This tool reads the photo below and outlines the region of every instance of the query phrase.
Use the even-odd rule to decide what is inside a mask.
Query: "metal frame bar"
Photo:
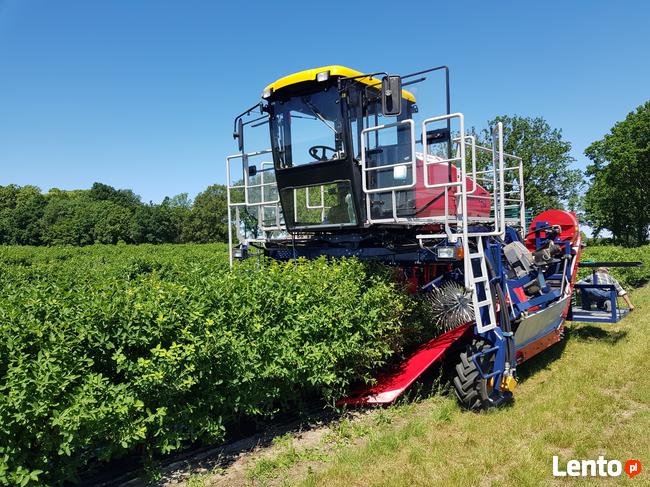
[[[415,123],[411,118],[403,121],[366,128],[361,133],[361,158],[362,180],[362,186],[364,193],[368,194],[381,193],[385,193],[414,188],[417,182],[416,161]],[[411,160],[406,162],[401,162],[374,167],[368,167],[366,157],[366,135],[372,132],[378,132],[385,129],[401,126],[402,125],[410,125],[410,132]],[[402,166],[407,166],[410,164],[412,168],[412,182],[408,184],[383,188],[368,189],[367,173],[374,171],[380,171]]]
[[[265,201],[265,188],[277,186],[276,182],[265,182],[265,171],[261,171],[261,182],[257,184],[249,184],[248,163],[248,158],[271,153],[271,149],[247,153],[238,153],[226,157],[226,188],[228,215],[228,233],[229,261],[231,268],[233,264],[233,225],[241,225],[240,208],[258,208],[258,227],[264,233],[272,231],[281,231],[287,229],[281,223],[281,217],[279,191],[277,199]],[[231,177],[231,163],[237,159],[241,159],[242,174],[243,184],[232,184]],[[265,226],[264,221],[264,212],[267,207],[273,207],[276,212],[276,226]],[[249,193],[250,188],[260,188],[262,201],[255,203],[250,202]],[[236,203],[232,202],[232,190],[241,189],[244,193],[244,201]],[[240,240],[264,242],[268,239],[267,235],[254,239],[246,239],[237,227],[237,238]],[[273,167],[273,162],[263,161],[261,167],[268,166]],[[236,211],[233,219],[232,209]]]
[[[261,172],[261,178],[260,176],[261,183],[257,184],[250,184],[249,179],[250,177],[248,172],[249,166],[249,158],[272,153],[272,149],[268,149],[249,153],[245,153],[241,155],[243,163],[244,175],[245,200],[246,206],[258,206],[279,203],[279,191],[277,200],[267,201],[264,200],[264,186],[271,186],[277,183],[264,183],[264,172]],[[250,202],[249,193],[249,189],[260,188],[261,195],[261,201],[254,203]],[[261,167],[264,168],[264,165],[271,165],[272,168],[274,163],[266,161],[261,162]]]
[[[449,114],[428,118],[422,121],[421,125],[422,129],[423,161],[423,177],[424,187],[429,189],[438,188],[444,188],[445,194],[445,236],[452,241],[456,241],[457,235],[452,234],[448,219],[449,214],[448,203],[448,189],[454,187],[460,187],[460,192],[456,207],[457,218],[461,215],[461,234],[465,246],[467,239],[467,221],[466,214],[467,202],[465,147],[465,143],[459,143],[459,156],[438,161],[429,161],[428,146],[426,142],[427,125],[438,122],[446,121],[449,128],[452,119],[458,119],[459,123],[459,141],[465,141],[464,114],[458,113]],[[456,181],[449,181],[446,183],[429,183],[428,173],[429,166],[436,164],[448,163],[447,164],[451,173],[451,163],[456,161],[459,163],[457,167]]]
[[[362,129],[361,148],[362,187],[365,194],[391,194],[392,217],[375,219],[371,217],[370,197],[366,198],[367,224],[417,225],[440,224],[444,225],[444,233],[416,235],[424,249],[424,241],[445,238],[454,243],[459,238],[466,243],[470,237],[485,236],[503,236],[507,224],[525,226],[525,209],[523,175],[523,163],[522,158],[503,152],[503,125],[499,122],[493,129],[493,149],[477,144],[474,136],[465,134],[464,116],[461,112],[428,118],[422,122],[422,139],[417,142],[415,134],[415,123],[413,119]],[[282,230],[279,192],[275,199],[266,201],[267,191],[276,182],[267,182],[263,172],[259,183],[251,184],[248,169],[249,158],[270,153],[269,149],[262,151],[227,156],[227,195],[229,208],[261,206],[261,211],[258,215],[262,232]],[[424,140],[422,154],[423,184],[426,189],[443,189],[445,199],[444,215],[431,217],[397,217],[397,193],[414,188],[418,182],[418,161],[417,144]],[[369,134],[399,126],[408,126],[410,130],[410,143],[411,157],[409,161],[369,167],[366,155]],[[455,157],[431,160],[426,141],[426,130],[429,125],[438,122],[448,122],[449,126],[454,118],[459,120],[459,135],[451,141],[457,144]],[[408,184],[379,188],[369,188],[368,173],[383,171],[399,166],[411,167],[411,180]],[[429,180],[429,167],[438,164],[455,165],[457,172],[455,181],[436,183]],[[492,199],[493,217],[470,217],[466,215],[467,201],[472,198],[479,200]],[[244,184],[233,185],[231,179],[231,162],[241,157]],[[477,169],[477,151],[492,153],[492,168],[484,170]],[[492,231],[470,232],[467,227],[471,223],[492,223]],[[459,188],[456,192],[456,215],[450,215],[449,200],[449,188]],[[482,180],[492,184],[490,196],[477,195],[476,190]],[[276,213],[275,226],[264,226],[266,211],[270,206]],[[309,198],[309,189],[307,189],[307,208],[324,210],[324,187],[321,187],[320,205],[311,205]],[[232,191],[236,189],[244,189],[244,202],[232,203]],[[262,201],[253,204],[249,190],[260,187]],[[519,218],[506,217],[505,210],[511,208],[519,208]],[[232,236],[233,215],[229,210],[229,244],[232,248]],[[518,176],[518,180],[505,181],[505,172]],[[471,167],[469,175],[467,169],[467,153],[469,149]],[[505,159],[517,161],[514,165],[505,165]],[[271,162],[262,162],[262,167],[273,166]],[[473,181],[470,189],[467,177]]]

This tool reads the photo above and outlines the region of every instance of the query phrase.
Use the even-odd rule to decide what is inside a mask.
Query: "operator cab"
[[[237,238],[241,249],[252,245],[268,256],[282,260],[302,256],[310,258],[320,254],[370,256],[395,262],[399,260],[436,261],[441,238],[452,246],[476,233],[503,234],[507,225],[523,228],[525,224],[522,159],[503,151],[502,125],[498,124],[492,131],[491,148],[476,144],[476,137],[466,132],[463,113],[450,113],[449,68],[440,66],[400,76],[391,76],[384,72],[364,73],[341,66],[333,65],[299,72],[277,80],[263,89],[262,100],[235,118],[233,135],[238,141],[239,152],[226,158],[226,171],[230,246]],[[440,81],[444,82],[444,111],[420,116],[414,95],[403,88],[429,79],[437,89],[422,88],[422,97],[440,104]],[[258,150],[244,147],[244,133],[250,146]],[[457,259],[460,254],[453,251],[449,258]]]
[[[382,81],[342,66],[328,66],[301,72],[282,78],[266,87],[263,93],[264,109],[269,115],[270,138],[275,175],[286,227],[290,230],[315,231],[330,231],[362,226],[366,220],[360,165],[362,129],[410,119],[415,108],[415,97],[398,87],[401,95],[395,107],[394,97],[386,99],[386,90],[382,90]],[[391,161],[412,158],[410,147],[410,133],[404,126],[392,131],[393,140],[389,142],[382,140],[383,146],[367,152],[379,166],[389,157]],[[394,172],[400,178],[408,177],[406,168],[396,172],[392,169],[372,175],[392,185]],[[385,115],[387,103],[392,110],[393,115]],[[380,142],[378,133],[376,143]]]

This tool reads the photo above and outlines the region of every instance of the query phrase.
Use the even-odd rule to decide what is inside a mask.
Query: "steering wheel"
[[[330,151],[333,153],[332,155],[336,154],[336,149],[332,148],[328,146],[321,145],[317,145],[309,148],[308,152],[311,157],[318,161],[325,161],[331,158],[326,157],[326,151]],[[318,154],[319,149],[321,152],[320,157]]]

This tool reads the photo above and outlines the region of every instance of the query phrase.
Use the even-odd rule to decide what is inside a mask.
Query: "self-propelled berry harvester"
[[[499,405],[510,398],[515,387],[517,365],[562,339],[565,319],[573,317],[572,297],[582,242],[575,213],[559,210],[544,211],[526,224],[523,164],[519,157],[503,152],[503,125],[493,127],[490,147],[481,146],[466,131],[464,114],[450,111],[449,70],[444,65],[400,77],[381,72],[365,74],[345,67],[333,65],[299,72],[275,81],[263,90],[262,101],[235,118],[234,133],[240,152],[227,158],[230,260],[244,258],[256,252],[277,259],[355,256],[393,265],[414,292],[428,293],[439,336],[421,345],[401,367],[380,377],[376,385],[339,401],[343,404],[390,404],[431,365],[453,351],[457,355],[453,383],[460,402],[469,409],[481,409]],[[421,93],[424,98],[436,92],[443,94],[441,115],[420,116],[414,94],[402,87],[424,88],[427,78],[444,84],[444,89]],[[617,321],[625,311],[614,308],[613,313],[580,317],[600,321]],[[245,149],[244,138],[264,149],[255,151]]]

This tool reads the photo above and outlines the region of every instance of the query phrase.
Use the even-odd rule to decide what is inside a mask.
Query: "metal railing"
[[[368,224],[379,223],[390,223],[408,220],[397,217],[397,198],[398,192],[414,188],[417,180],[417,164],[415,130],[415,122],[411,119],[403,121],[370,127],[361,132],[361,162],[362,188],[366,196],[366,212]],[[369,165],[367,141],[370,134],[375,133],[377,140],[379,131],[408,126],[410,153],[408,161],[397,161],[386,164]],[[404,170],[405,176],[409,174],[410,167],[411,182],[385,187],[370,187],[373,174],[378,181],[378,175],[389,170]],[[392,218],[373,218],[372,213],[373,196],[382,194],[390,194]]]
[[[525,203],[522,159],[503,151],[503,126],[499,121],[492,131],[492,148],[478,145],[474,136],[465,133],[464,116],[461,112],[426,118],[421,124],[421,139],[416,139],[416,123],[411,119],[364,129],[361,134],[361,177],[366,206],[366,225],[378,224],[427,226],[438,225],[441,231],[437,233],[424,233],[416,235],[422,247],[433,240],[445,238],[452,242],[462,239],[464,246],[470,237],[503,236],[508,225],[525,227]],[[258,171],[249,171],[249,159],[270,154],[271,149],[262,151],[233,155],[226,158],[229,243],[232,249],[232,227],[240,224],[240,210],[256,209],[259,229],[266,234],[285,230],[277,183],[266,175],[274,170],[272,162],[262,162]],[[452,141],[455,146],[454,156],[443,158],[430,154],[427,142],[427,131],[432,124],[457,122],[458,132]],[[430,211],[426,214],[418,215],[418,211],[408,212],[400,205],[422,190],[439,190],[440,194],[431,196],[432,200],[444,197],[444,203],[438,212]],[[386,151],[380,158],[373,160],[372,153],[379,154],[383,150],[378,141],[382,131],[394,129],[404,141],[401,147],[408,146],[409,156],[395,149],[394,161],[390,159],[390,151]],[[310,188],[306,189],[306,208],[312,210],[326,211],[324,186],[320,186],[320,200],[313,203]],[[480,216],[469,214],[470,201],[489,201],[489,211]],[[231,164],[239,158],[243,177],[235,181],[231,181]],[[434,176],[437,168],[447,168],[451,177],[441,181]],[[373,216],[372,207],[378,201],[389,206],[379,215]],[[376,148],[368,150],[370,135],[375,135]],[[481,155],[490,155],[490,162],[479,160]],[[237,201],[233,201],[234,192],[239,192]],[[392,171],[392,178],[381,176]],[[244,237],[237,226],[238,237]],[[393,184],[381,186],[388,180]],[[259,240],[264,241],[267,235],[262,235]]]
[[[321,220],[324,221],[326,217],[326,212],[330,207],[326,206],[325,201],[325,185],[318,186],[319,190],[320,198],[320,203],[313,205],[311,202],[310,189],[315,187],[305,187],[305,205],[306,209],[311,210],[321,210]],[[297,192],[294,188],[293,192],[294,206],[294,221],[298,221],[298,203]]]
[[[265,242],[268,237],[267,233],[276,230],[284,230],[281,213],[279,193],[275,179],[267,176],[273,169],[273,163],[265,160],[259,164],[260,169],[252,175],[249,169],[249,159],[273,153],[271,149],[261,151],[231,155],[226,158],[226,190],[227,202],[229,258],[231,266],[233,261],[233,227],[236,231],[239,242]],[[260,235],[247,235],[241,212],[253,210],[255,214],[250,216],[257,219],[257,225]],[[235,160],[241,160],[241,180],[232,181],[231,166]],[[267,225],[266,212],[270,209],[275,212],[274,225]],[[233,201],[234,192],[239,192],[239,201]],[[257,181],[250,179],[257,177]]]

